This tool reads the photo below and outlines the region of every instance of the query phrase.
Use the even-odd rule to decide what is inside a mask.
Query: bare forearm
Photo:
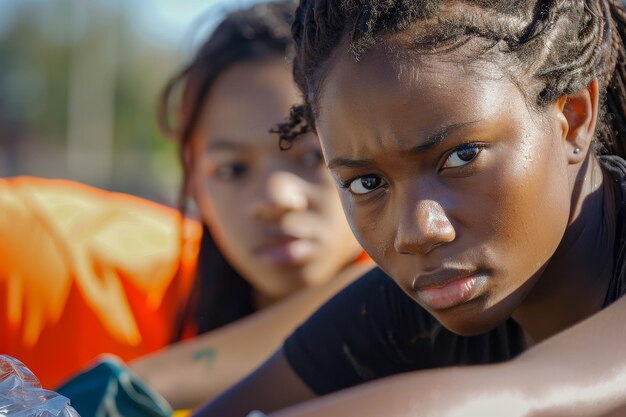
[[[450,368],[439,370],[402,374],[347,390],[271,414],[270,417],[336,417],[350,415],[362,417],[371,417],[386,416],[390,417],[459,416],[505,416],[517,417],[526,416],[529,408],[525,402],[524,395],[513,388],[503,389],[495,384],[493,376],[499,373],[499,365],[466,368]]]
[[[252,371],[274,351],[278,348],[288,333],[297,323],[293,323],[286,317],[280,318],[259,313],[236,323],[200,336],[192,340],[176,344],[164,350],[132,362],[129,367],[134,371],[153,388],[163,395],[174,408],[193,408],[217,395]]]
[[[282,350],[278,350],[271,358],[249,376],[240,382],[234,387],[198,409],[194,412],[193,417],[218,417],[227,416],[232,417],[247,416],[249,412],[255,409],[263,410],[267,412],[279,409],[315,398],[315,394],[303,383],[290,367]]]
[[[192,408],[214,397],[250,373],[278,348],[286,336],[321,304],[335,293],[372,267],[368,263],[347,268],[342,274],[325,285],[306,290],[249,317],[191,340],[174,345],[164,350],[132,362],[130,366],[137,374],[167,399],[174,408]]]
[[[623,400],[624,393],[619,393],[619,386],[624,387],[626,381],[612,378],[598,384],[584,384],[574,368],[564,372],[557,367],[546,367],[542,369],[530,364],[524,364],[525,368],[513,361],[509,363],[476,367],[451,368],[403,374],[341,392],[271,414],[270,417],[337,417],[351,415],[362,417],[375,417],[383,415],[390,417],[456,417],[467,416],[554,417],[558,416],[579,417],[596,417],[622,414],[615,414]]]
[[[524,385],[530,397],[539,403],[537,412],[532,416],[555,416],[590,417],[626,414],[620,414],[617,410],[626,408],[626,356],[623,351],[626,344],[626,297],[622,297],[610,307],[530,349],[511,363],[513,375],[525,377],[518,383]]]
[[[391,417],[418,416],[522,416],[545,417],[559,416],[584,417],[617,416],[626,410],[626,357],[623,352],[626,341],[626,299],[622,299],[610,308],[534,347],[516,359],[502,364],[472,367],[452,368],[417,372],[400,375],[348,390],[273,414],[270,417],[299,417],[356,415],[364,417],[385,415]]]

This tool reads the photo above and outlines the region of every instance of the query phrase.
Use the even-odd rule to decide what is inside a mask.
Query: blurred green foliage
[[[51,2],[25,5],[13,8],[11,18],[0,33],[0,176],[31,175],[50,177],[67,177],[106,188],[137,194],[163,202],[172,202],[176,191],[179,173],[174,144],[159,133],[155,119],[157,97],[166,80],[182,63],[177,49],[137,33],[123,2],[57,0]],[[111,151],[111,161],[100,177],[69,169],[67,165],[69,126],[73,117],[83,117],[83,125],[107,126],[104,145]],[[80,112],[72,113],[70,100],[75,96],[82,97]],[[104,92],[110,95],[110,99],[89,96]],[[111,88],[98,88],[106,79]],[[86,134],[85,143],[88,150],[90,135]],[[72,85],[71,77],[80,76]],[[94,130],[94,137],[103,132]],[[100,103],[92,108],[88,103]],[[78,88],[72,95],[72,88]]]

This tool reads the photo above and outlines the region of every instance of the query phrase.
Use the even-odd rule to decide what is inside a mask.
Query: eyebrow
[[[413,154],[418,153],[422,153],[440,145],[443,142],[454,132],[461,129],[479,122],[479,120],[474,120],[474,121],[455,123],[444,127],[430,135],[424,143],[411,148],[408,153]],[[340,167],[353,168],[364,168],[372,165],[372,161],[368,159],[353,159],[341,157],[338,157],[331,160],[327,165],[329,169]]]
[[[219,139],[209,142],[205,147],[205,151],[228,150],[239,150],[245,147],[235,141],[226,139]]]

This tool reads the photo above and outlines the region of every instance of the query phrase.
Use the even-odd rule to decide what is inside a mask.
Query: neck
[[[572,190],[580,189],[579,197],[573,201],[570,220],[562,241],[525,301],[512,316],[524,330],[528,344],[537,343],[567,328],[600,310],[603,306],[610,279],[612,275],[614,235],[614,199],[610,181],[603,181],[603,174],[599,162],[590,156],[578,173],[576,181],[572,185]]]
[[[263,294],[258,291],[254,291],[253,293],[254,305],[257,311],[265,308],[277,302],[278,300],[279,299],[273,298],[265,294]]]

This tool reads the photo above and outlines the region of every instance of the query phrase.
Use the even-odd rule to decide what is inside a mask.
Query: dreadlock
[[[374,45],[391,40],[403,42],[397,35],[410,29],[411,39],[407,45],[410,50],[426,54],[442,54],[474,40],[481,42],[483,53],[474,59],[505,58],[507,75],[519,86],[524,85],[523,92],[530,105],[537,107],[545,106],[561,97],[586,88],[593,79],[598,79],[604,104],[604,116],[600,118],[597,131],[598,152],[626,156],[626,11],[617,0],[308,0],[301,0],[292,28],[296,49],[293,77],[304,95],[304,103],[294,107],[288,121],[277,126],[282,148],[286,147],[304,131],[315,128],[315,115],[319,93],[329,62],[338,48],[347,48],[357,60]],[[520,76],[532,82],[520,83]]]

